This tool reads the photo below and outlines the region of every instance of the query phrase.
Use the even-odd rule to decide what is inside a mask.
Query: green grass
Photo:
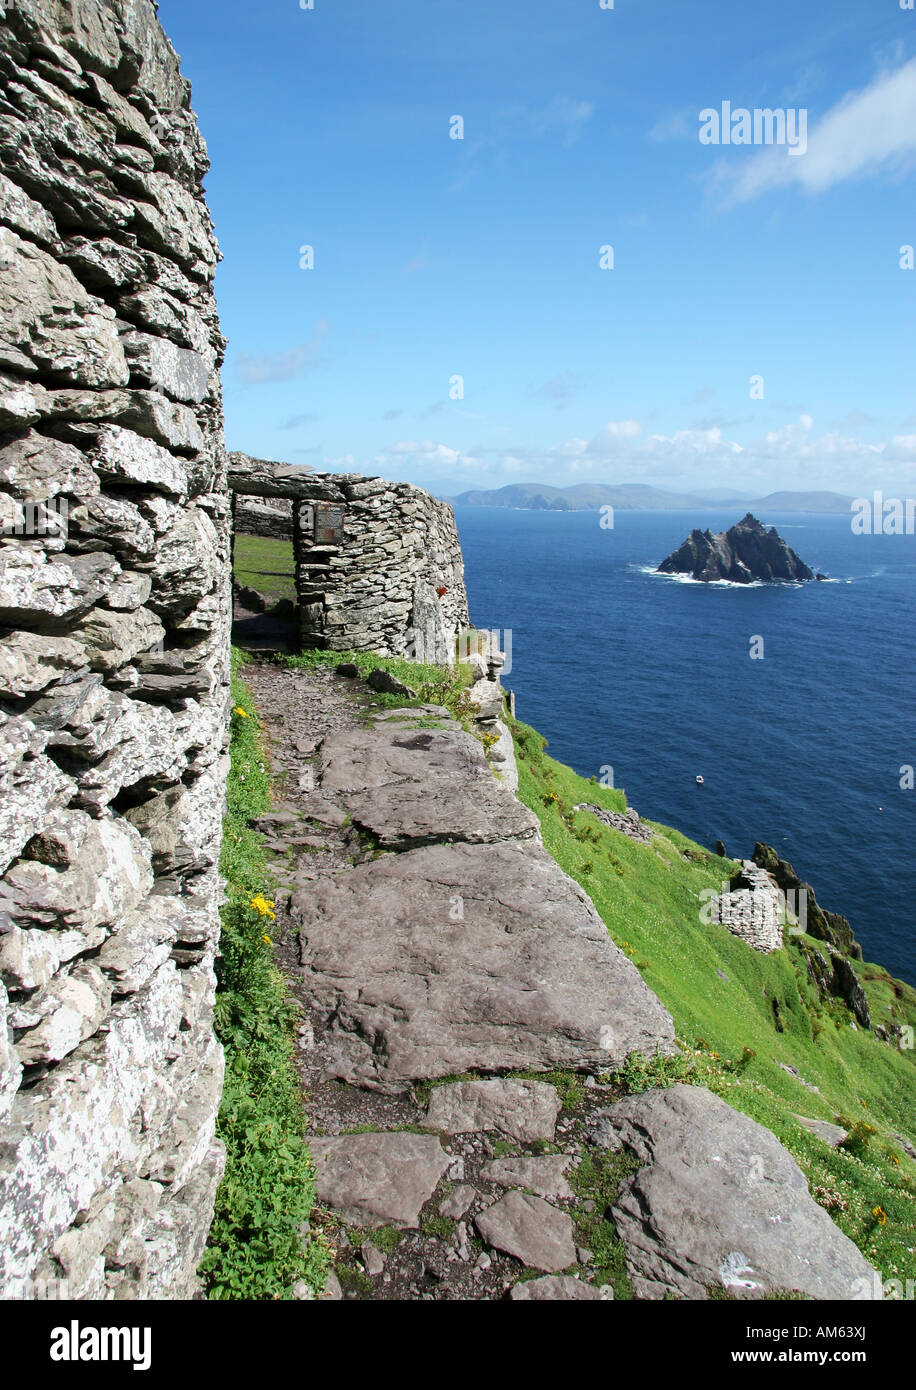
[[[739,867],[712,854],[661,824],[653,846],[640,844],[571,807],[584,801],[624,810],[625,793],[587,781],[545,754],[543,738],[527,726],[511,720],[520,772],[520,797],[540,818],[545,845],[554,858],[590,895],[616,943],[636,963],[647,983],[672,1013],[684,1058],[652,1064],[633,1057],[617,1078],[631,1091],[679,1080],[705,1085],[772,1130],[801,1166],[817,1199],[887,1279],[916,1277],[916,1163],[904,1154],[895,1133],[913,1140],[916,1082],[915,1056],[850,1026],[851,1014],[838,1002],[822,1003],[807,974],[806,951],[823,945],[804,936],[789,937],[785,948],[765,957],[718,925],[702,924],[700,892],[716,889]],[[916,992],[875,965],[854,962],[878,1023],[916,1024]],[[845,1149],[836,1151],[809,1133],[793,1117],[793,1113],[851,1124],[864,1122]],[[795,1066],[819,1095],[779,1068],[779,1063]]]
[[[270,805],[270,780],[261,740],[259,722],[249,692],[237,675],[240,653],[233,652],[231,759],[220,868],[226,882],[228,901],[222,909],[221,954],[217,962],[216,1028],[226,1054],[226,1076],[217,1130],[227,1149],[226,1173],[217,1194],[214,1218],[200,1270],[210,1299],[288,1299],[293,1283],[302,1279],[317,1293],[323,1286],[328,1257],[322,1243],[302,1237],[314,1201],[314,1174],[303,1136],[305,1121],[299,1077],[295,1063],[295,1013],[283,977],[272,961],[271,918],[251,905],[256,898],[269,903],[271,892],[261,836],[246,824]]]
[[[239,534],[234,537],[234,577],[240,584],[252,587],[271,599],[296,598],[294,561],[292,542]]]

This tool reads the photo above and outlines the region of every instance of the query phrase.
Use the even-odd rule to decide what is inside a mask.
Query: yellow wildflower
[[[270,936],[266,934],[262,934],[262,940],[264,943],[269,945],[272,944],[272,940]]]
[[[872,1214],[875,1218],[878,1224],[882,1226],[886,1224],[888,1220],[887,1214],[881,1206],[877,1206],[872,1209]]]
[[[261,894],[257,894],[251,901],[251,907],[261,915],[275,920],[275,915],[274,908],[275,904],[273,900],[268,900]]]
[[[241,717],[246,719],[250,717],[247,711],[240,706],[236,706],[233,711],[236,714]]]

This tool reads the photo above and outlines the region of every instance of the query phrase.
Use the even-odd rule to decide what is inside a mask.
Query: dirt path
[[[331,1297],[382,1299],[491,1299],[504,1297],[520,1280],[562,1268],[576,1275],[551,1288],[552,1297],[592,1298],[612,1296],[607,1280],[600,1295],[587,1238],[602,1218],[599,1193],[581,1185],[575,1193],[566,1181],[581,1161],[586,1134],[595,1132],[595,1112],[619,1094],[585,1077],[557,1093],[547,1082],[488,1081],[494,1103],[515,1114],[453,1136],[430,1124],[427,1108],[432,1090],[424,1084],[397,1095],[346,1083],[328,1073],[340,1070],[335,1016],[313,998],[313,972],[302,961],[303,904],[380,857],[377,850],[332,796],[320,788],[320,745],[333,735],[348,734],[358,743],[382,711],[366,684],[327,671],[292,672],[254,661],[240,672],[253,693],[268,738],[277,799],[271,812],[256,823],[274,857],[277,961],[303,1011],[298,1054],[313,1150],[325,1161],[323,1197],[331,1192],[338,1210],[316,1205],[313,1221],[322,1224],[337,1255]],[[492,1206],[496,1215],[488,1243],[474,1221]],[[545,1223],[559,1253],[540,1251]],[[547,1121],[525,1109],[547,1104]],[[424,719],[430,723],[446,713],[429,708]],[[498,1245],[519,1249],[527,1264]],[[496,1228],[504,1211],[509,1233]]]

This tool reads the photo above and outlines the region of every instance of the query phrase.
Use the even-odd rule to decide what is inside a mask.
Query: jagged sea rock
[[[790,863],[780,857],[774,848],[762,842],[756,842],[752,856],[753,862],[768,872],[774,879],[780,889],[793,895],[793,901],[805,902],[805,930],[807,934],[824,941],[837,950],[855,959],[862,960],[862,950],[855,938],[849,921],[841,915],[822,909],[810,884],[801,880]]]
[[[691,575],[695,580],[706,582],[723,581],[744,584],[759,581],[806,581],[815,579],[814,573],[790,548],[773,527],[768,529],[749,512],[741,521],[721,534],[694,529],[686,541],[657,567],[659,573]]]

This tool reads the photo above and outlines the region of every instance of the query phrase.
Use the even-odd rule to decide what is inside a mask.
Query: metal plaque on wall
[[[314,540],[315,545],[330,544],[341,544],[343,539],[345,507],[341,505],[320,503],[315,505]]]

